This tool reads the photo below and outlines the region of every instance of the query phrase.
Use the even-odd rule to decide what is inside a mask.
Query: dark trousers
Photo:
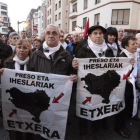
[[[102,120],[91,121],[86,119],[82,118],[79,117],[79,135],[84,136],[82,135],[87,135],[88,131],[88,124],[91,123],[91,127],[93,128],[89,129],[93,131],[91,132],[94,133],[98,132],[101,126],[102,122]]]
[[[23,134],[27,135],[26,136],[26,140],[33,140],[33,134],[31,133],[25,133],[17,131],[10,130],[9,132],[9,136],[10,140],[23,140]]]
[[[133,98],[134,100],[133,91],[133,87],[131,83],[126,82],[125,97],[125,106],[124,110],[123,110],[119,113],[116,115],[116,122],[115,129],[120,129],[125,127],[125,124],[126,120],[130,119],[131,117],[132,119],[133,105]]]

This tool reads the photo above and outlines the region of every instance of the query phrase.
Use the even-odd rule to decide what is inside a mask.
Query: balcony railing
[[[73,3],[77,1],[78,0],[72,0],[69,2]]]
[[[72,10],[74,11],[70,12],[69,17],[71,19],[75,18],[79,15],[78,14],[77,10]]]

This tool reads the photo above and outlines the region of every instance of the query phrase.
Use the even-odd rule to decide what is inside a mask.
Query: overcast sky
[[[0,0],[0,2],[6,3],[8,6],[8,16],[10,17],[11,25],[16,31],[18,30],[17,27],[18,29],[17,25],[17,21],[24,21],[26,20],[29,13],[32,8],[37,9],[39,5],[40,7],[41,5],[41,0]],[[21,23],[19,26],[19,30],[23,30],[23,26]]]

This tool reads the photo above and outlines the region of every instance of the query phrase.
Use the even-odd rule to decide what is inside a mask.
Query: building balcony
[[[71,3],[73,3],[77,1],[78,0],[70,0]]]
[[[78,14],[77,10],[70,12],[69,17],[71,19],[75,18],[79,15]]]

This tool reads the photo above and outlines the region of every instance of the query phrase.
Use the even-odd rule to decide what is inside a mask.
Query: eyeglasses
[[[16,40],[17,39],[18,41],[19,37],[15,37],[12,39]]]
[[[56,33],[58,32],[53,31],[52,33],[48,31],[46,33],[47,36],[53,35],[51,36],[55,36],[60,35]]]

